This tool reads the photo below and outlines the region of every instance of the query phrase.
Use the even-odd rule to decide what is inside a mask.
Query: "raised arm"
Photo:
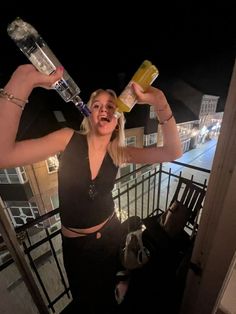
[[[174,160],[182,156],[182,151],[180,139],[175,120],[170,107],[164,94],[161,90],[150,86],[146,92],[143,92],[138,84],[133,83],[133,87],[138,99],[138,103],[148,104],[154,106],[159,122],[162,128],[163,138],[163,146],[159,147],[142,148],[130,147],[126,148],[128,163],[156,163],[170,161]]]
[[[6,168],[33,163],[45,159],[50,156],[55,154],[64,149],[73,131],[69,129],[64,129],[57,131],[38,139],[27,140],[16,142],[16,137],[22,112],[29,96],[33,88],[38,87],[49,89],[54,82],[61,78],[63,71],[60,67],[55,73],[49,76],[41,73],[36,70],[34,66],[30,64],[22,65],[17,68],[4,88],[0,93],[0,168]]]

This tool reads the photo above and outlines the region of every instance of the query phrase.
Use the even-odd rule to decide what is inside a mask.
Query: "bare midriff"
[[[92,233],[94,233],[100,230],[103,226],[109,219],[108,217],[105,221],[100,224],[97,225],[92,227],[83,229],[75,228],[70,228],[68,229],[62,225],[61,224],[61,228],[62,234],[66,237],[79,237],[88,235]]]

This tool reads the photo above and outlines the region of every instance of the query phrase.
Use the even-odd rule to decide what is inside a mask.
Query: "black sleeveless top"
[[[76,132],[75,131],[66,148],[60,157],[60,163],[58,173],[58,180],[59,198],[61,222],[65,227],[80,228],[88,228],[99,224],[106,220],[111,215],[114,210],[114,203],[112,195],[112,191],[117,173],[118,169],[114,164],[109,154],[107,152],[105,156],[96,178],[92,181],[89,163],[87,137]]]

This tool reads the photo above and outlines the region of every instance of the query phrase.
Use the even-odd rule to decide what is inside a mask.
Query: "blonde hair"
[[[125,133],[124,129],[125,123],[125,118],[123,113],[121,113],[121,114],[117,121],[117,126],[113,133],[111,137],[111,140],[108,146],[108,151],[115,165],[118,166],[126,162],[125,151],[124,152],[125,140]],[[92,93],[89,100],[87,104],[88,108],[90,108],[92,103],[93,103],[94,98],[100,94],[101,93],[107,93],[112,96],[115,100],[116,102],[117,97],[116,93],[113,90],[109,89],[98,89]],[[86,135],[90,133],[91,131],[91,127],[89,119],[85,116],[80,127],[80,133]]]

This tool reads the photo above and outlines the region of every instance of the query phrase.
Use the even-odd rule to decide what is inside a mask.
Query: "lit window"
[[[59,163],[57,155],[53,156],[52,156],[47,159],[46,162],[49,174],[50,173],[57,172],[59,165]]]

